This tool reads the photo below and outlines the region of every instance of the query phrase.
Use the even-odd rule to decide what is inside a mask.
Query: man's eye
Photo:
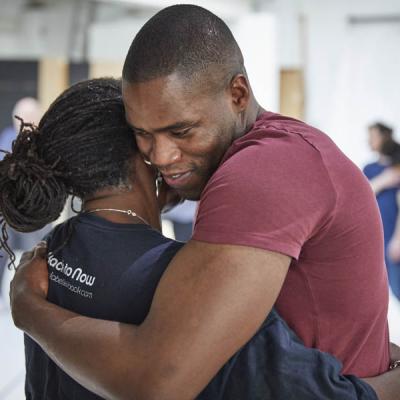
[[[133,129],[133,132],[135,136],[139,136],[143,137],[148,136],[148,133],[144,131],[141,131]]]
[[[185,129],[187,130],[179,131],[173,131],[169,132],[172,133],[170,134],[176,137],[182,137],[189,133],[190,131],[190,129]]]

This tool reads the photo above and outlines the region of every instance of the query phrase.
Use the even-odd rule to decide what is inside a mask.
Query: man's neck
[[[252,127],[262,113],[266,112],[266,110],[261,107],[254,98],[251,104],[246,112],[245,123],[243,132],[237,137],[240,137],[244,135],[249,132],[252,128]]]

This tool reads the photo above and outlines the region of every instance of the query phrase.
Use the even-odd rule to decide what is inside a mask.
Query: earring
[[[74,195],[72,195],[70,201],[70,205],[71,209],[74,213],[79,214],[83,211],[83,204],[81,200]],[[79,210],[75,209],[76,201],[77,199],[78,203],[81,207],[81,209]]]
[[[150,161],[143,157],[143,159],[144,163],[148,165],[152,165]]]
[[[156,197],[159,197],[160,190],[162,182],[163,178],[162,180],[162,176],[159,170],[157,173],[156,182],[155,180],[156,190]]]

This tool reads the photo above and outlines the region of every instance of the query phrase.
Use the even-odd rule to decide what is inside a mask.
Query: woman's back
[[[111,222],[92,214],[83,214],[69,220],[55,228],[48,237],[49,254],[48,258],[49,274],[49,288],[48,297],[50,301],[63,307],[86,316],[140,325],[148,313],[155,290],[163,273],[171,259],[183,244],[166,238],[148,225],[140,224],[120,224]],[[86,390],[67,375],[49,358],[33,340],[25,336],[26,366],[26,396],[28,400],[50,399],[65,400],[99,399],[99,397]],[[67,243],[58,250],[68,238]]]
[[[91,214],[82,214],[55,228],[48,238],[49,254],[48,258],[49,272],[49,300],[63,307],[86,316],[134,324],[140,324],[146,318],[157,286],[170,261],[183,244],[163,237],[159,232],[144,224],[117,224]],[[273,309],[254,337],[228,361],[197,398],[199,400],[247,400],[252,399],[273,400],[286,400],[291,398],[313,400],[324,398],[326,393],[330,393],[332,400],[369,399],[376,398],[368,387],[359,381],[340,376],[341,365],[334,357],[314,349],[307,349]],[[26,365],[26,400],[93,400],[101,398],[87,390],[61,370],[32,339],[25,335]],[[58,251],[54,252],[67,240],[66,244]]]

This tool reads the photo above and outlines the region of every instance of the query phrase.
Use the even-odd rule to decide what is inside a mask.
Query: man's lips
[[[179,188],[186,185],[187,182],[190,178],[192,174],[192,171],[185,171],[183,172],[179,172],[172,174],[162,174],[163,178],[168,185],[174,188]]]

